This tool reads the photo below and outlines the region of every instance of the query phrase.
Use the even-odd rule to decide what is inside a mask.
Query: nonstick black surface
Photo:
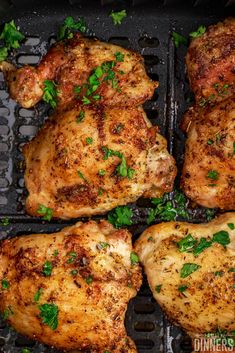
[[[80,16],[84,17],[89,28],[88,35],[135,50],[144,56],[147,70],[150,77],[159,81],[160,85],[151,101],[146,102],[144,106],[147,114],[152,123],[160,126],[161,132],[168,140],[169,149],[175,158],[180,170],[183,160],[184,136],[177,126],[184,112],[191,103],[192,99],[185,73],[184,58],[187,48],[182,46],[176,50],[171,38],[172,29],[188,38],[190,32],[202,25],[215,23],[229,15],[234,15],[234,6],[224,7],[233,1],[194,1],[194,7],[192,1],[186,1],[188,7],[183,6],[183,2],[171,1],[175,6],[163,6],[163,1],[140,1],[126,2],[98,1],[85,1],[75,5],[76,0],[68,2],[48,2],[48,5],[39,7],[39,1],[23,1],[13,0],[14,5],[8,7],[8,0],[0,0],[1,24],[13,18],[28,39],[10,59],[19,66],[26,64],[37,64],[53,42],[59,26],[67,15],[71,15],[76,19]],[[34,136],[50,112],[50,108],[44,103],[40,103],[33,109],[21,109],[8,95],[2,73],[0,74],[0,220],[6,217],[10,220],[9,226],[0,226],[0,239],[17,235],[39,232],[53,232],[61,229],[66,224],[73,224],[76,220],[43,222],[39,219],[26,216],[24,208],[24,201],[27,193],[24,187],[23,174],[23,158],[21,152],[22,145]],[[192,352],[189,338],[179,329],[170,324],[153,298],[145,280],[138,296],[130,302],[126,318],[127,333],[135,340],[139,353],[177,353]],[[5,325],[0,318],[0,352],[20,353],[23,347],[28,347],[32,353],[53,352],[57,351],[24,338]],[[130,227],[135,239],[146,227],[146,216],[151,203],[145,200],[141,200],[132,205],[134,212],[134,225]],[[128,15],[121,26],[114,26],[109,15],[111,9],[118,10],[126,8]],[[203,222],[207,219],[205,209],[192,208],[190,204],[190,221]]]

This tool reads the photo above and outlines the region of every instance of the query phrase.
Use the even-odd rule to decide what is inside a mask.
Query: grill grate
[[[158,124],[162,133],[168,138],[169,148],[177,160],[178,165],[182,165],[182,157],[184,141],[184,136],[177,126],[191,96],[188,85],[185,80],[184,59],[186,48],[179,48],[176,52],[170,37],[172,29],[185,35],[202,24],[214,23],[219,19],[216,14],[216,7],[213,7],[215,13],[197,10],[190,8],[186,9],[181,12],[164,8],[136,7],[128,9],[128,16],[124,21],[122,26],[116,27],[112,24],[109,14],[111,9],[107,4],[114,1],[102,0],[103,7],[93,3],[79,6],[59,5],[50,9],[43,7],[32,12],[32,9],[18,11],[13,7],[5,21],[13,18],[27,36],[26,41],[12,58],[14,63],[18,65],[30,64],[35,65],[46,52],[48,48],[55,40],[56,29],[66,16],[71,15],[75,17],[84,16],[90,29],[89,35],[138,51],[143,55],[147,71],[150,77],[155,80],[159,80],[160,85],[153,97],[144,107],[149,118],[153,124]],[[1,72],[0,75],[0,219],[6,217],[10,218],[10,225],[0,228],[0,239],[17,235],[39,232],[53,232],[59,230],[66,224],[72,224],[76,221],[53,221],[49,223],[42,222],[38,219],[29,217],[25,214],[24,207],[26,192],[24,188],[22,146],[34,136],[50,112],[50,108],[43,103],[39,103],[34,109],[27,110],[20,107],[10,99]],[[187,353],[191,351],[191,344],[189,338],[178,329],[170,324],[153,298],[145,279],[138,296],[130,302],[126,317],[126,325],[128,333],[135,341],[140,353]],[[6,326],[4,322],[0,320],[0,352],[9,353],[20,353],[23,347],[28,347],[32,353],[51,353],[56,351],[52,349],[31,341],[21,336]],[[134,213],[134,226],[130,227],[135,239],[146,227],[145,219],[150,205],[149,201],[140,199],[133,207]],[[191,209],[191,220],[203,221],[205,217],[203,209]],[[141,1],[133,0],[133,4],[140,5]],[[222,16],[221,9],[218,13]]]

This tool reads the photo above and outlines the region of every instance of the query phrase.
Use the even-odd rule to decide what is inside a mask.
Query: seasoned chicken
[[[135,249],[146,272],[149,284],[155,298],[173,323],[179,325],[193,337],[220,330],[235,331],[235,292],[234,288],[235,282],[235,213],[226,213],[207,224],[194,224],[183,222],[168,222],[152,226],[144,231],[135,244]]]
[[[212,208],[216,207],[227,210],[235,210],[235,98],[233,97],[219,103],[214,107],[206,109],[200,109],[191,108],[186,114],[182,125],[188,136],[186,143],[185,159],[182,173],[181,186],[187,196],[200,205]]]
[[[22,334],[51,346],[65,350],[75,349],[98,353],[110,352],[121,353],[133,353],[137,351],[131,339],[127,336],[124,325],[124,317],[129,300],[136,295],[142,280],[141,269],[132,250],[131,235],[127,230],[116,230],[107,221],[102,221],[98,224],[92,220],[87,223],[80,223],[53,234],[35,234],[27,236],[22,236],[3,241],[0,246],[0,277],[2,285],[0,291],[0,309],[9,324]]]
[[[201,36],[192,40],[186,56],[186,61],[188,74],[191,87],[195,94],[197,102],[202,106],[225,99],[229,96],[235,94],[235,18],[228,18],[223,22],[210,26],[205,33]]]
[[[151,126],[142,108],[117,109],[89,108],[78,106],[70,111],[55,114],[53,118],[47,121],[45,125],[34,139],[25,146],[23,150],[26,162],[25,182],[29,193],[26,203],[27,212],[31,215],[39,216],[38,209],[41,204],[53,210],[53,216],[66,219],[103,213],[117,206],[137,200],[140,196],[151,197],[157,197],[168,191],[172,190],[176,171],[174,160],[167,151],[166,140],[158,132],[158,128]]]
[[[33,106],[42,99],[45,80],[54,80],[56,83],[56,88],[58,92],[58,108],[62,109],[74,104],[74,101],[82,102],[84,98],[88,99],[94,104],[100,104],[113,107],[138,105],[151,98],[158,83],[150,80],[146,73],[141,55],[112,44],[101,42],[97,40],[82,37],[77,33],[73,38],[53,45],[37,67],[25,66],[23,68],[17,69],[12,65],[6,62],[0,63],[0,68],[5,74],[6,79],[8,83],[10,95],[25,108],[29,108]]]

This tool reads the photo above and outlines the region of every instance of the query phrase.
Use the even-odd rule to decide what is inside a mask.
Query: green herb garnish
[[[225,246],[229,244],[230,243],[230,239],[229,234],[227,231],[222,230],[218,232],[213,234],[212,242],[216,242],[222,245],[223,246]]]
[[[74,262],[77,256],[77,253],[75,252],[71,252],[68,254],[69,258],[67,261],[67,264],[75,263]]]
[[[124,54],[120,53],[122,52],[117,52],[115,53],[116,61],[119,62],[124,62]]]
[[[156,285],[155,287],[155,291],[158,293],[160,293],[162,285],[161,283],[160,285]]]
[[[26,37],[18,30],[17,29],[13,19],[10,23],[5,23],[2,33],[0,35],[0,40],[3,40],[5,44],[5,47],[0,48],[0,61],[2,61],[6,59],[8,55],[9,50],[19,48],[20,46],[19,42],[20,42]]]
[[[55,109],[57,105],[57,101],[58,93],[57,86],[55,82],[50,80],[45,80],[44,83],[44,87],[43,92],[44,90],[43,96],[44,97],[42,97],[44,101],[50,104],[53,109]]]
[[[139,262],[140,261],[138,256],[135,252],[131,252],[130,257],[131,265],[137,265]]]
[[[1,225],[3,226],[7,226],[11,223],[10,222],[9,218],[3,218],[1,221]]]
[[[188,287],[187,285],[183,285],[178,287],[179,292],[181,292],[181,293],[185,291]]]
[[[113,210],[109,212],[108,216],[108,220],[115,228],[119,228],[123,226],[128,226],[132,224],[132,220],[131,219],[133,215],[133,213],[131,209],[127,206],[119,206]]]
[[[5,279],[2,279],[1,283],[2,285],[2,289],[6,290],[9,289],[10,285],[7,279],[3,278]]]
[[[102,249],[106,249],[104,248],[110,247],[110,244],[106,242],[99,242],[99,245],[98,246]]]
[[[76,120],[77,123],[80,123],[82,120],[83,122],[83,120],[85,116],[85,112],[84,111],[80,111],[80,112]]]
[[[193,32],[192,32],[188,35],[193,38],[196,38],[202,36],[206,31],[206,27],[202,25],[200,26],[199,26],[197,30]]]
[[[39,302],[40,297],[43,291],[42,287],[41,289],[40,287],[34,296],[34,302],[37,302],[35,303]]]
[[[172,33],[172,38],[176,48],[177,48],[181,45],[179,44],[184,44],[182,45],[187,46],[187,39],[185,37],[178,33],[174,31]]]
[[[93,138],[89,137],[86,138],[86,143],[87,145],[91,145],[93,142]]]
[[[76,22],[72,16],[69,16],[65,18],[63,25],[60,26],[58,34],[58,40],[62,40],[66,38],[72,38],[73,36],[72,30],[79,31],[82,33],[85,33],[87,29],[87,27],[84,18],[81,18]]]
[[[185,278],[187,277],[200,268],[201,266],[194,263],[186,263],[186,265],[185,263],[180,271],[180,276],[181,278]]]
[[[127,13],[125,9],[124,10],[117,12],[112,11],[110,15],[110,16],[112,19],[114,25],[121,25],[121,24],[123,20],[127,15]]]
[[[52,271],[53,267],[52,262],[48,261],[46,261],[43,267],[43,271],[42,271],[45,276],[47,277],[51,276]]]
[[[37,212],[38,214],[43,215],[42,219],[45,220],[50,221],[52,219],[53,215],[53,211],[52,209],[41,204],[40,204],[38,209]]]
[[[39,308],[40,312],[40,316],[42,320],[43,324],[45,324],[49,326],[52,330],[56,330],[56,329],[58,326],[58,315],[59,311],[58,306],[54,304],[50,304],[46,303],[47,304],[40,305]]]
[[[85,280],[88,285],[90,285],[93,281],[93,277],[91,275],[87,277],[86,276]]]
[[[4,310],[3,314],[3,318],[4,320],[8,319],[10,315],[14,315],[14,312],[11,306],[9,306]]]
[[[197,242],[198,241],[194,238],[189,234],[190,235],[188,235],[182,239],[177,243],[180,252],[190,251],[194,247]]]
[[[98,172],[98,173],[100,176],[104,176],[106,173],[106,171],[102,169],[101,168]]]
[[[24,347],[21,351],[21,353],[31,353],[29,349],[25,348]]]
[[[206,176],[208,179],[215,180],[215,181],[218,180],[219,176],[219,173],[215,170],[212,170],[208,171],[208,172]]]

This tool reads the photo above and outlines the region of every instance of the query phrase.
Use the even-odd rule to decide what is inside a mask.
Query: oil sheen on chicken
[[[30,215],[39,216],[37,211],[40,204],[52,209],[54,216],[66,219],[103,213],[117,206],[136,201],[140,196],[153,197],[161,196],[165,192],[172,190],[176,171],[174,159],[168,154],[166,140],[158,132],[158,128],[151,126],[142,108],[116,109],[105,109],[101,107],[94,109],[77,106],[73,110],[54,115],[44,126],[35,138],[25,146],[23,150],[26,162],[25,182],[29,193],[26,204],[26,209]]]
[[[235,267],[235,213],[226,213],[207,224],[194,224],[183,222],[168,222],[152,226],[144,231],[135,244],[135,249],[144,267],[153,295],[173,323],[179,325],[193,337],[197,337],[206,333],[226,330],[230,332],[235,330],[235,279],[234,275]]]
[[[182,174],[181,185],[186,195],[191,199],[200,205],[212,208],[216,207],[226,210],[235,210],[235,97],[231,98],[221,102],[211,108],[205,109],[192,108],[186,113],[182,127],[186,131],[188,136],[186,143],[185,159]]]
[[[27,66],[17,69],[12,65],[7,62],[0,63],[0,68],[5,74],[11,97],[24,107],[29,108],[33,106],[42,99],[45,80],[54,80],[57,85],[57,89],[59,93],[58,100],[58,109],[67,109],[77,101],[81,101],[86,92],[82,87],[88,83],[87,80],[91,74],[98,66],[103,68],[103,73],[107,70],[109,79],[99,71],[100,83],[95,92],[96,100],[89,97],[93,104],[100,104],[113,107],[138,105],[151,98],[158,83],[151,80],[146,73],[141,55],[113,44],[101,42],[97,40],[81,37],[78,33],[71,39],[60,42],[53,45],[37,67]],[[80,94],[76,94],[74,90],[77,86],[81,88]],[[112,67],[111,72],[107,68]]]
[[[235,18],[228,18],[223,22],[210,26],[204,34],[192,40],[189,47],[186,57],[186,60],[188,75],[191,87],[195,94],[196,100],[199,104],[204,106],[208,104],[223,100],[230,96],[235,94]]]
[[[135,345],[127,335],[124,326],[124,317],[129,300],[136,295],[142,280],[141,269],[139,265],[131,261],[132,250],[131,234],[126,230],[117,230],[104,220],[99,223],[91,221],[87,223],[80,223],[53,234],[35,234],[27,236],[22,236],[3,241],[0,246],[0,278],[3,285],[0,290],[0,310],[7,318],[9,324],[22,334],[51,346],[65,350],[76,349],[99,353],[107,351],[118,353],[136,353]]]

